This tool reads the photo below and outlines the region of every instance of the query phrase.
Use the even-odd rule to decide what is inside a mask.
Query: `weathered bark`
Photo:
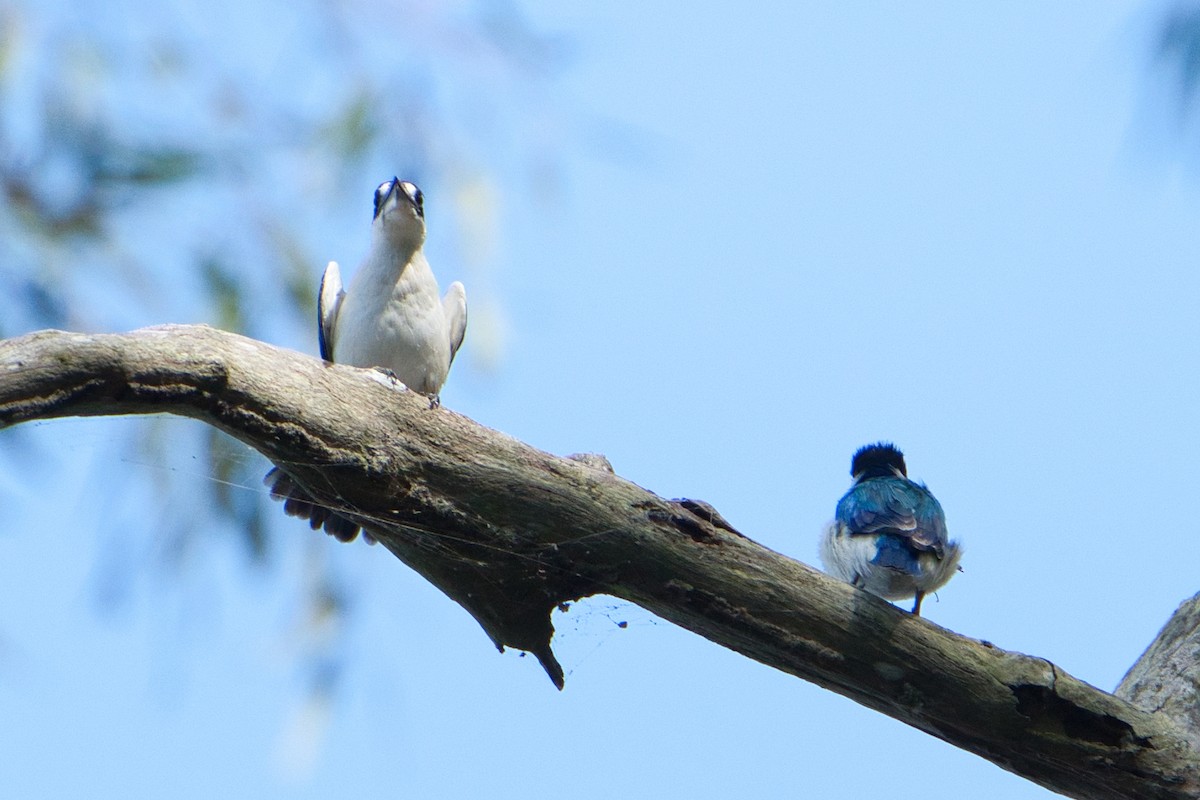
[[[1196,750],[1200,753],[1200,593],[1183,602],[1152,643],[1124,677],[1114,694],[1148,710],[1163,713],[1180,724]]]
[[[0,427],[48,417],[167,412],[200,419],[235,436],[280,465],[312,497],[365,527],[392,552],[472,613],[496,644],[534,652],[560,687],[563,677],[550,649],[553,607],[598,592],[624,598],[728,648],[856,700],[1060,793],[1082,798],[1183,798],[1200,796],[1200,756],[1195,745],[1197,601],[1185,605],[1123,684],[1117,697],[1072,678],[1046,660],[1007,651],[942,629],[746,539],[703,503],[665,500],[594,465],[548,455],[390,385],[376,373],[340,366],[204,327],[174,326],[100,337],[47,331],[0,343]],[[1183,681],[1161,683],[1164,665]]]

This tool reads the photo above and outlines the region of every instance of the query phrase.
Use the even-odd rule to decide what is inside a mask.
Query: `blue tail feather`
[[[919,565],[915,553],[902,538],[887,535],[883,535],[878,538],[877,552],[870,562],[878,566],[900,571],[914,575],[919,572]]]

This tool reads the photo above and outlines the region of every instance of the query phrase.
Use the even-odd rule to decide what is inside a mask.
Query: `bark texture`
[[[665,500],[611,473],[600,460],[555,458],[398,388],[374,372],[331,364],[208,327],[168,326],[119,335],[87,335],[48,331],[0,342],[0,428],[29,420],[63,416],[174,413],[211,423],[265,454],[313,498],[367,529],[380,543],[469,611],[496,644],[533,652],[559,687],[564,678],[551,650],[551,611],[556,605],[600,592],[624,598],[728,648],[853,699],[1067,796],[1083,798],[1186,798],[1200,796],[1200,754],[1196,749],[1200,599],[1186,602],[1113,695],[1078,681],[1046,660],[1012,652],[943,629],[750,541],[703,502]]]
[[[1161,713],[1180,722],[1194,749],[1200,752],[1200,593],[1181,604],[1156,638],[1124,677],[1114,694],[1148,710]]]

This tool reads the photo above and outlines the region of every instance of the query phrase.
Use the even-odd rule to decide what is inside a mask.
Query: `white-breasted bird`
[[[352,280],[349,289],[344,291],[338,263],[331,261],[323,274],[318,299],[318,338],[321,357],[330,362],[383,370],[409,388],[429,396],[435,406],[453,360],[463,340],[467,323],[466,295],[462,282],[452,282],[444,296],[440,296],[438,284],[423,252],[426,233],[422,192],[415,184],[392,177],[375,190],[371,245],[367,256]],[[282,471],[275,467],[265,478],[273,497],[284,500],[287,514],[308,519],[314,529],[324,526],[327,532],[346,542],[354,539],[359,526],[330,510],[318,506]]]
[[[908,478],[903,453],[892,444],[882,442],[862,447],[853,455],[851,469],[853,484],[837,504],[835,519],[826,529],[820,543],[820,557],[828,573],[889,601],[916,597],[912,613],[918,616],[924,596],[946,584],[959,568],[962,551],[961,543],[949,539],[943,509],[927,487]]]
[[[465,286],[460,282],[453,282],[441,298],[438,285],[422,250],[426,234],[422,192],[414,184],[394,178],[381,184],[375,192],[371,250],[347,290],[343,290],[338,262],[330,262],[323,275],[318,301],[319,344],[322,357],[331,362],[384,369],[410,388],[436,398],[447,377],[452,362],[464,338],[467,321]]]

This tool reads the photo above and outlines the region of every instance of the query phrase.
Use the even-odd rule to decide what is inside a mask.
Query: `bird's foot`
[[[925,593],[921,591],[917,591],[915,594],[915,603],[911,613],[915,616],[920,616],[920,609]]]
[[[381,367],[377,366],[372,368],[376,371],[381,373],[390,379],[394,381],[399,382],[398,378],[394,372],[394,371],[389,368]]]
[[[393,371],[389,369],[380,367],[372,367],[370,373],[377,381],[393,389],[400,391],[407,391],[407,386],[401,382]]]

